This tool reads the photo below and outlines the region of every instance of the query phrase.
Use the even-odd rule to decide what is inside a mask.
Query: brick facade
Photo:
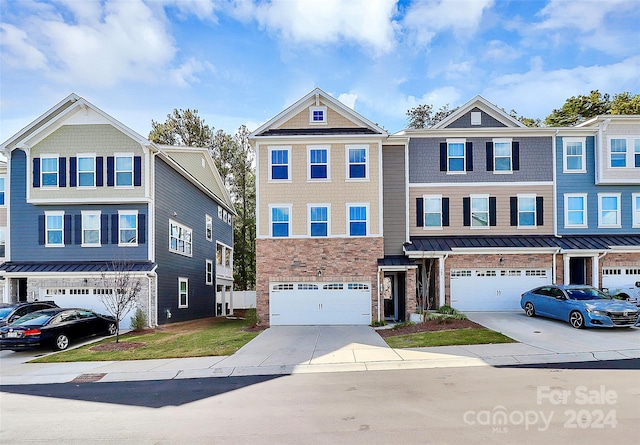
[[[371,281],[372,317],[376,319],[378,309],[377,304],[378,298],[377,259],[384,256],[382,237],[353,238],[256,239],[256,293],[258,317],[260,325],[269,325],[269,282],[274,281],[301,281],[316,282],[360,280]],[[322,276],[317,276],[320,270]]]

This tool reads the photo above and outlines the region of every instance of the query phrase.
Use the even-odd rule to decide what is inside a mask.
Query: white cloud
[[[485,10],[493,6],[494,0],[476,0],[458,1],[436,0],[425,0],[415,2],[407,9],[403,24],[414,37],[417,44],[427,46],[438,33],[449,30],[458,36],[472,35],[479,27]]]
[[[191,58],[177,68],[170,70],[170,76],[175,84],[181,87],[187,87],[194,83],[198,83],[200,79],[195,75],[206,70],[214,71],[213,67],[207,63],[199,61],[194,58]]]
[[[355,110],[355,106],[358,96],[357,94],[351,92],[349,93],[343,93],[338,96],[338,100],[342,103],[348,107]]]
[[[487,47],[484,51],[482,58],[489,61],[496,62],[509,62],[514,60],[520,57],[520,51],[502,41],[498,40],[492,40],[487,43]]]
[[[2,47],[2,54],[3,64],[13,67],[21,67],[31,69],[46,69],[46,57],[41,51],[30,43],[28,34],[24,30],[12,25],[4,23],[0,25],[0,47]]]
[[[255,19],[260,26],[278,35],[284,42],[291,41],[298,43],[327,44],[340,42],[353,43],[372,50],[377,53],[386,53],[393,49],[395,42],[395,33],[396,23],[392,20],[396,12],[396,0],[372,0],[365,3],[360,1],[342,0],[299,1],[249,2],[240,1],[235,3],[234,15],[240,20]]]

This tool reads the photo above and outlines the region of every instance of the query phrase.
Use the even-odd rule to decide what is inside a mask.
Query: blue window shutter
[[[449,197],[442,198],[442,225],[445,226],[449,226],[450,224],[449,209],[449,199]]]
[[[440,142],[440,171],[447,171],[447,146],[446,142],[442,142],[441,144]]]
[[[134,186],[141,186],[141,157],[139,156],[135,156],[134,159]]]
[[[466,171],[470,171],[469,172],[473,171],[473,143],[471,142],[466,142],[465,154],[466,156]]]
[[[33,161],[33,187],[35,188],[40,187],[40,158],[34,158]]]
[[[76,187],[76,183],[77,167],[76,169],[77,162],[77,158],[75,157],[70,157],[69,160],[69,186],[72,187]]]
[[[101,244],[108,244],[108,222],[109,216],[106,214],[101,214]]]
[[[518,214],[517,197],[510,197],[510,225],[513,226],[517,226],[518,224]]]
[[[543,226],[544,224],[544,217],[543,208],[544,200],[542,196],[538,196],[540,197],[536,197],[536,222],[537,226]]]
[[[111,244],[118,244],[118,225],[119,227],[118,220],[118,214],[112,214],[111,217]]]
[[[64,245],[68,245],[72,243],[71,236],[72,230],[72,220],[71,215],[65,213],[64,218]]]
[[[512,145],[512,160],[513,170],[517,172],[520,168],[519,157],[519,142],[513,142]]]
[[[58,168],[59,172],[59,176],[58,181],[59,187],[66,187],[66,157],[60,157],[59,160],[59,164]]]
[[[74,223],[75,223],[74,231],[75,239],[75,244],[81,244],[82,242],[82,216],[81,214],[77,214],[74,219],[75,219]]]
[[[465,226],[469,226],[471,225],[470,204],[470,197],[464,197],[463,200],[463,225]]]
[[[423,198],[416,198],[416,223],[417,227],[423,227],[424,225],[424,217],[423,202]]]
[[[103,158],[103,156],[96,157],[96,186],[101,188],[104,184],[103,165]]]
[[[45,243],[45,215],[43,214],[38,216],[38,244],[40,245],[44,245]]]
[[[108,158],[107,156],[107,186],[112,187],[114,186],[114,158],[113,156],[109,156]]]
[[[490,197],[489,200],[489,225],[492,226],[496,226],[497,223],[496,218],[496,197]]]
[[[144,214],[139,214],[138,217],[138,243],[141,244],[145,244],[146,242],[146,215]]]
[[[489,171],[493,171],[493,142],[486,142],[486,170]]]

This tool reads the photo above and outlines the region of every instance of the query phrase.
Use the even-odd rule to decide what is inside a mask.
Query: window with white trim
[[[133,158],[133,154],[116,154],[114,163],[115,173],[115,187],[133,187],[134,165]]]
[[[213,237],[213,219],[211,215],[206,214],[205,217],[205,226],[206,240],[211,241],[212,241]]]
[[[367,217],[368,211],[368,204],[347,204],[348,212],[348,230],[349,236],[367,236],[368,232],[368,221]]]
[[[290,147],[271,147],[269,150],[269,180],[290,180]]]
[[[512,172],[513,168],[512,157],[512,139],[494,139],[493,142],[494,166],[494,172]]]
[[[59,170],[59,160],[58,156],[52,157],[44,157],[44,156],[40,158],[41,179],[40,183],[42,187],[58,187]]]
[[[586,172],[586,155],[585,150],[586,142],[586,138],[569,138],[565,137],[563,140],[563,171],[566,173],[581,173]]]
[[[82,247],[93,247],[101,245],[101,234],[100,227],[101,211],[81,211],[82,229]]]
[[[447,140],[447,172],[460,173],[465,171],[466,160],[465,155],[465,148],[466,140]]]
[[[587,227],[587,194],[564,194],[564,206],[565,210],[564,215],[564,226],[569,228],[574,227]]]
[[[634,138],[634,165],[636,168],[640,168],[640,138],[636,138],[635,140]]]
[[[518,227],[536,227],[536,195],[517,195],[518,203]]]
[[[325,237],[329,235],[329,206],[325,204],[324,205],[308,204],[309,212],[309,234],[313,237]]]
[[[347,179],[368,179],[368,147],[364,146],[352,146],[346,145],[347,157]]]
[[[95,187],[96,183],[96,160],[95,155],[79,155],[77,158],[77,181],[78,187]]]
[[[208,285],[213,285],[213,261],[209,259],[206,259],[205,262],[206,269],[205,276],[205,284]]]
[[[621,211],[620,207],[621,203],[621,194],[598,193],[598,200],[599,209],[598,216],[598,227],[621,227],[621,222],[620,215]]]
[[[313,106],[309,108],[309,120],[310,124],[327,124],[327,106]]]
[[[138,245],[138,212],[134,210],[121,211],[121,209],[118,213],[118,242],[119,246],[134,246]]]
[[[189,284],[188,278],[178,277],[178,298],[179,296],[178,304],[178,308],[188,308]]]
[[[172,252],[187,256],[192,256],[192,229],[188,227],[171,220],[169,221],[170,227],[170,239],[169,250]]]
[[[633,221],[632,223],[634,228],[636,228],[640,227],[640,193],[634,193],[632,194],[633,216]]]
[[[474,228],[485,227],[489,227],[489,195],[470,195],[471,209],[471,227]]]
[[[45,213],[45,245],[48,247],[59,247],[64,246],[64,211],[49,211]]]
[[[329,149],[326,147],[308,147],[308,180],[325,180],[329,179]]]
[[[0,206],[4,206],[5,204],[5,179],[4,177],[0,177]]]
[[[423,198],[424,222],[424,228],[442,228],[442,195],[424,195]]]
[[[610,167],[615,168],[623,168],[627,167],[627,150],[626,139],[610,138]]]
[[[282,206],[278,205],[272,205],[270,208],[270,217],[271,237],[290,237],[290,227],[291,205],[286,205]]]

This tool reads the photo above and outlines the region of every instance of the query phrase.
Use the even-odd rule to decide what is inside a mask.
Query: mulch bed
[[[449,320],[446,323],[438,320],[426,320],[428,321],[403,326],[396,329],[389,328],[385,329],[376,329],[376,332],[383,338],[402,335],[419,333],[422,332],[428,332],[448,330],[467,329],[481,329],[485,327],[470,320]]]

